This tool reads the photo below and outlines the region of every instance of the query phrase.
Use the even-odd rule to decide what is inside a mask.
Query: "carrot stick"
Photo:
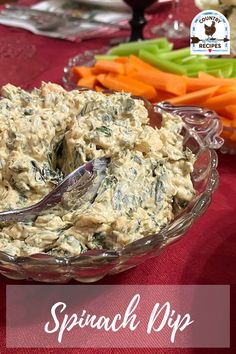
[[[104,75],[99,75],[97,76],[97,80],[105,87],[112,90],[128,92],[132,93],[133,95],[137,95],[142,96],[149,100],[153,100],[156,96],[156,92],[154,88],[151,86],[137,80],[135,80],[130,77],[122,75],[117,75],[109,73],[110,74]]]
[[[136,69],[144,69],[153,70],[159,72],[160,72],[160,70],[156,68],[142,60],[138,57],[134,55],[130,55],[129,59],[129,63],[133,65]]]
[[[181,96],[170,99],[169,102],[173,104],[201,104],[209,98],[213,96],[218,88],[218,86],[214,86],[214,87],[207,88],[202,90],[200,90],[186,94],[186,95]],[[205,106],[208,107],[207,103],[206,102]]]
[[[170,99],[176,97],[172,94],[164,91],[158,90],[157,91],[157,96],[158,102],[165,101],[169,101]]]
[[[215,85],[224,85],[222,84],[229,85],[236,85],[236,79],[234,78],[218,78],[207,73],[203,72],[199,72],[198,77],[199,78],[203,80],[203,79],[208,81],[209,82],[215,82]]]
[[[90,75],[91,76],[84,77],[80,79],[77,83],[78,86],[89,87],[87,88],[93,89],[96,81],[96,76]]]
[[[219,95],[229,92],[236,90],[236,84],[235,86],[229,85],[225,85],[221,87],[220,86],[216,93],[216,95]]]
[[[78,78],[82,78],[92,75],[92,69],[91,67],[81,66],[76,66],[72,68],[73,75],[74,73]]]
[[[124,73],[124,67],[122,63],[115,62],[115,61],[104,60],[100,60],[96,62],[94,66],[95,69],[101,72],[109,72],[118,74],[123,75]]]
[[[234,103],[236,100],[236,91],[232,91],[224,94],[213,97],[209,97],[209,98],[205,100],[204,105],[205,106],[216,111],[220,110],[226,106],[231,105],[233,101]]]
[[[96,75],[98,76],[96,77],[98,82],[102,85],[103,85],[103,81],[104,81],[107,74],[98,74],[100,75]]]
[[[236,119],[236,105],[229,105],[225,107],[225,111],[227,112],[227,116],[229,116],[229,118],[234,119]]]
[[[156,90],[156,94],[155,97],[154,97],[150,100],[153,104],[157,104],[157,103],[161,102],[161,101],[157,92]]]
[[[143,70],[137,70],[137,72],[133,74],[132,75],[133,78],[142,82],[149,84],[151,83],[153,87],[154,87],[158,90],[164,91],[170,93],[174,95],[182,95],[186,93],[186,89],[185,78],[178,75],[167,73],[150,70],[146,70],[142,69]]]
[[[132,76],[131,75],[136,73],[137,70],[136,69],[130,62],[126,62],[128,63],[124,63],[125,74],[128,76]]]
[[[226,84],[222,82],[221,83],[218,79],[215,83],[215,80],[211,80],[202,78],[188,77],[186,76],[185,78],[187,90],[188,93],[208,88],[213,86],[224,85]]]
[[[101,86],[97,85],[95,85],[95,90],[98,92],[103,92],[104,90],[105,89]]]
[[[128,62],[129,60],[129,58],[127,57],[118,57],[114,59],[115,62],[122,63],[123,64]]]
[[[230,127],[232,126],[232,121],[226,117],[224,117],[220,115],[221,116],[219,116],[223,125],[223,126]]]

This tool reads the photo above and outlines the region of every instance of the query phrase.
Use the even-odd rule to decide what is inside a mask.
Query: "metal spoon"
[[[65,210],[72,210],[85,201],[81,198],[86,195],[86,201],[87,201],[92,201],[96,195],[98,189],[105,176],[105,171],[107,166],[108,160],[104,158],[96,159],[89,162],[84,165],[79,167],[71,173],[44,198],[34,205],[24,208],[0,212],[0,222],[15,221],[13,222],[25,221],[34,219],[38,216],[50,212],[59,213]]]

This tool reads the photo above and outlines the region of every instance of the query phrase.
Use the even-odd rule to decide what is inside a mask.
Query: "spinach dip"
[[[6,222],[0,224],[0,250],[15,256],[25,256],[37,253],[45,253],[57,256],[75,256],[89,249],[118,249],[133,241],[148,235],[156,233],[174,218],[192,199],[195,193],[190,176],[195,158],[191,151],[183,148],[182,119],[165,112],[162,118],[162,127],[159,129],[149,126],[148,112],[142,99],[133,99],[128,93],[118,93],[107,95],[90,91],[66,91],[58,85],[44,82],[40,89],[35,89],[30,93],[9,84],[2,88],[2,98],[0,102],[0,210],[3,211],[21,208],[35,204],[48,194],[65,176],[87,161],[106,156],[110,161],[106,169],[106,174],[93,201],[84,203],[78,209],[63,212],[59,215],[52,212],[39,216],[32,221],[18,222]]]

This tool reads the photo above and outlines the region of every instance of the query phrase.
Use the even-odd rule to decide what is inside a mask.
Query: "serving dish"
[[[93,66],[95,63],[95,55],[102,54],[106,53],[110,47],[104,47],[98,50],[86,51],[83,53],[75,56],[70,59],[67,65],[64,69],[64,74],[62,79],[63,81],[63,85],[67,90],[71,90],[77,88],[81,88],[77,84],[77,78],[71,69],[75,66]],[[221,149],[221,153],[236,154],[236,128],[229,127],[223,126],[222,138],[224,139],[224,143]],[[235,138],[231,140],[231,136],[234,134]]]
[[[217,162],[217,156],[214,150],[221,147],[223,142],[219,136],[222,128],[221,123],[217,115],[213,112],[197,107],[184,106],[182,107],[174,107],[167,103],[163,103],[154,108],[160,114],[165,111],[181,117],[183,121],[183,125],[184,147],[190,149],[196,156],[196,160],[191,178],[197,194],[187,208],[157,234],[148,236],[131,243],[119,250],[92,250],[85,252],[78,256],[74,257],[57,257],[46,254],[36,254],[25,257],[12,256],[0,251],[0,273],[5,276],[12,279],[32,279],[36,281],[47,282],[65,283],[73,279],[80,282],[93,282],[98,280],[109,274],[115,274],[133,267],[141,263],[147,259],[158,255],[166,246],[178,240],[191,226],[196,220],[207,208],[211,201],[211,197],[218,183]],[[155,127],[155,121],[150,123]]]

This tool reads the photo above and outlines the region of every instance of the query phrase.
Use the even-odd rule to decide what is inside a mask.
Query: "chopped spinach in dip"
[[[2,88],[2,98],[0,102],[0,211],[22,208],[36,203],[44,197],[68,174],[87,161],[104,156],[110,159],[106,172],[95,199],[70,212],[66,211],[59,216],[53,213],[39,216],[34,221],[0,223],[0,250],[12,255],[23,256],[41,252],[59,256],[75,256],[89,249],[101,248],[117,249],[133,241],[158,231],[175,217],[178,212],[185,208],[195,194],[190,175],[193,169],[194,155],[183,148],[182,125],[181,118],[164,113],[161,129],[149,126],[148,112],[142,100],[131,98],[129,94],[119,93],[108,95],[91,91],[79,92],[75,90],[67,92],[58,85],[43,83],[40,89],[35,89],[30,93],[9,84]]]

